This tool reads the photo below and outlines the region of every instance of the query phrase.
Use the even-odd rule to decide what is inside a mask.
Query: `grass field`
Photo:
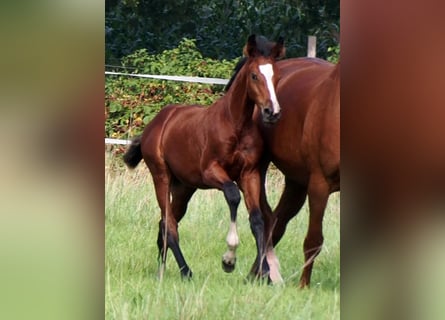
[[[248,222],[248,215],[242,201],[238,215],[238,228],[240,243],[237,253],[237,264],[234,273],[226,274],[221,268],[221,258],[226,249],[225,239],[230,221],[228,207],[221,192],[214,190],[198,190],[190,201],[187,213],[179,226],[180,244],[187,261],[194,274],[191,281],[182,281],[173,255],[169,251],[165,275],[161,282],[157,277],[158,265],[157,258],[158,252],[156,242],[160,215],[149,171],[142,162],[135,171],[128,171],[121,167],[118,159],[106,155],[105,199],[106,217],[106,267],[105,274],[106,292],[105,297],[106,319],[307,319],[340,319],[340,240],[339,224],[340,199],[338,194],[331,195],[324,221],[324,246],[314,265],[311,288],[303,290],[297,288],[303,262],[302,244],[306,231],[308,212],[306,204],[295,220],[294,218],[288,226],[287,232],[275,250],[281,262],[281,272],[285,281],[283,285],[275,286],[244,281],[255,256],[255,244]],[[268,198],[273,208],[278,200],[283,184],[283,178],[276,170],[268,175]]]

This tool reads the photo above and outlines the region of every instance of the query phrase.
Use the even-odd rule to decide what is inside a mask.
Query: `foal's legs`
[[[188,187],[184,185],[178,181],[171,184],[172,204],[172,212],[175,217],[177,222],[179,223],[185,214],[187,209],[188,203],[193,195],[197,189],[196,188]]]
[[[243,192],[246,206],[249,213],[249,218],[251,230],[255,238],[257,249],[257,255],[254,267],[253,274],[260,277],[269,276],[270,270],[266,257],[265,221],[264,220],[263,214],[260,208],[260,200],[261,180],[259,172],[249,172],[243,174],[240,180],[240,185]],[[270,224],[270,220],[266,216],[266,221]]]
[[[225,171],[217,162],[212,162],[204,172],[203,178],[205,183],[208,185],[223,191],[226,200],[229,206],[230,212],[230,217],[231,221],[229,231],[226,239],[228,250],[222,257],[222,266],[225,272],[231,272],[234,270],[236,261],[236,250],[239,244],[239,240],[237,232],[236,222],[237,214],[237,210],[241,198],[238,186],[230,179]]]
[[[160,268],[160,276],[162,277],[165,268],[166,256],[167,247],[171,249],[174,255],[181,273],[182,277],[191,277],[192,273],[186,262],[179,246],[179,239],[177,229],[177,221],[175,217],[172,213],[172,207],[170,201],[170,193],[171,175],[165,166],[159,165],[150,165],[150,170],[152,174],[159,206],[161,210],[161,214],[162,218],[160,222],[160,238],[158,235],[158,247],[162,243],[161,258],[162,260]]]
[[[173,180],[170,184],[170,189],[172,198],[171,207],[171,211],[174,218],[177,223],[181,220],[185,213],[187,208],[188,203],[190,199],[196,190],[196,188],[192,188],[184,186],[178,181]],[[159,257],[162,257],[162,268],[165,268],[166,253],[163,248],[167,245],[163,242],[166,240],[165,235],[165,231],[163,231],[163,224],[164,222],[162,218],[159,225],[158,241],[157,241],[159,252]],[[176,231],[178,235],[178,243],[179,241],[179,236],[176,225]],[[192,274],[190,270],[190,275]]]
[[[308,231],[304,243],[304,248],[305,262],[302,275],[300,279],[300,286],[301,288],[309,286],[313,264],[316,256],[320,253],[323,241],[322,222],[329,195],[329,188],[328,184],[322,175],[313,175],[310,180],[308,191],[310,213]]]
[[[239,238],[238,238],[236,221],[237,215],[237,209],[239,205],[241,197],[238,187],[232,182],[225,182],[222,187],[225,198],[229,206],[230,212],[230,219],[231,219],[229,231],[226,239],[228,250],[223,256],[222,261],[222,266],[225,272],[231,272],[234,270],[236,261],[236,250],[239,244]]]

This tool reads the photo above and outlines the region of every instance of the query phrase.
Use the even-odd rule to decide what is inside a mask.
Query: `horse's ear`
[[[286,49],[284,45],[284,38],[280,36],[275,45],[271,50],[271,52],[270,56],[275,59],[280,59],[284,57],[286,52]]]
[[[253,34],[248,37],[248,38],[246,46],[243,48],[243,52],[245,56],[249,57],[253,57],[257,55],[258,55],[259,52],[257,46],[256,40],[256,36],[257,35]]]

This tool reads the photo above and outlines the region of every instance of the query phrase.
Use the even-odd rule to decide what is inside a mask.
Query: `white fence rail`
[[[105,71],[105,75],[109,75],[128,76],[133,77],[148,78],[165,80],[176,81],[189,82],[196,83],[215,84],[226,85],[229,81],[228,79],[214,78],[197,77],[191,76],[181,76],[161,75],[139,74],[123,73],[117,72]]]
[[[127,145],[131,143],[131,140],[114,139],[112,138],[105,138],[105,144],[122,145]]]

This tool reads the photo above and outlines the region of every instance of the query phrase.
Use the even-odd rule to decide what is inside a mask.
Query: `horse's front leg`
[[[273,213],[267,201],[266,196],[265,181],[262,182],[261,199],[261,208],[265,222],[266,256],[270,269],[270,277],[273,283],[279,283],[284,282],[279,271],[280,268],[278,259],[276,256],[274,248],[277,244],[284,234],[288,222],[292,218],[299,212],[305,201],[307,193],[307,187],[302,186],[286,178],[285,183],[285,187],[275,211]],[[258,269],[258,265],[255,262],[251,270],[251,274],[255,275]]]
[[[239,189],[233,181],[223,183],[223,192],[226,200],[229,206],[230,212],[230,218],[231,220],[229,230],[226,239],[228,249],[222,258],[222,265],[225,272],[231,272],[234,270],[236,261],[236,250],[239,244],[239,238],[237,232],[237,226],[236,221],[237,215],[237,211],[241,198],[240,194]]]
[[[263,215],[263,214],[260,208],[260,199],[261,183],[260,174],[256,171],[243,173],[239,182],[244,195],[246,207],[249,213],[249,218],[251,229],[255,239],[257,248],[257,256],[254,264],[257,268],[252,272],[258,277],[263,278],[267,276],[269,281],[273,282],[278,280],[270,278],[270,274],[271,272],[280,279],[279,271],[275,267],[274,263],[272,271],[268,262],[266,251],[269,242],[265,237],[265,235],[270,233],[269,228],[271,228],[271,217]]]
[[[237,211],[241,198],[240,192],[238,186],[232,181],[230,179],[225,171],[218,163],[214,162],[209,167],[204,173],[205,182],[209,185],[222,190],[225,198],[229,206],[230,212],[230,224],[229,231],[226,238],[228,249],[224,254],[222,258],[222,267],[225,272],[231,272],[234,270],[236,262],[236,250],[239,244],[239,238],[237,232],[236,217],[237,219]]]

